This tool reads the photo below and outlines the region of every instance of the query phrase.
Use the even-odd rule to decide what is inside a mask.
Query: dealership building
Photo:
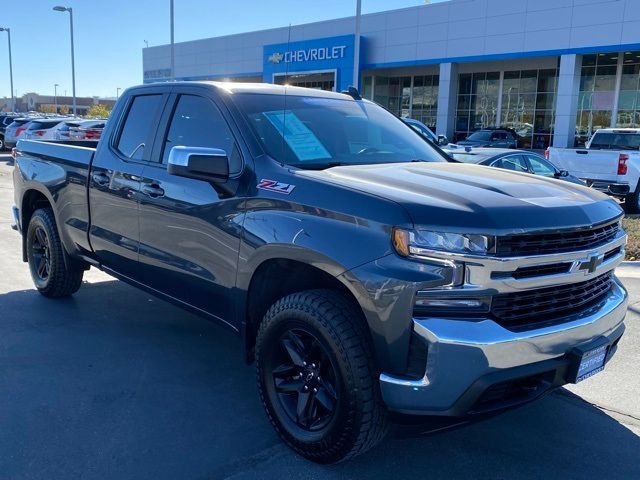
[[[174,77],[179,80],[251,81],[286,84],[340,91],[357,82],[363,96],[380,104],[399,116],[418,119],[450,138],[458,139],[481,127],[514,127],[527,147],[538,149],[551,145],[562,147],[581,145],[595,129],[605,127],[640,127],[640,0],[449,0],[440,3],[364,15],[361,19],[359,63],[355,69],[355,21],[353,17],[178,43],[174,47]],[[144,83],[171,80],[171,46],[163,45],[143,49]]]

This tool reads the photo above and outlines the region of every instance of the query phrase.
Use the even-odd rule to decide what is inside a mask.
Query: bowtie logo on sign
[[[268,62],[272,64],[278,64],[282,62],[289,63],[313,61],[331,60],[344,58],[345,56],[346,45],[339,45],[341,46],[313,48],[285,52],[284,54],[277,52],[268,56]]]
[[[284,57],[281,53],[273,53],[268,57],[268,61],[273,64],[277,64],[281,63]]]

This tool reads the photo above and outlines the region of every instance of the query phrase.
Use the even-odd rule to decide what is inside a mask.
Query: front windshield
[[[467,140],[478,141],[486,141],[490,140],[491,136],[491,132],[487,131],[479,131],[471,134],[467,139]]]
[[[234,101],[245,115],[267,154],[283,163],[301,168],[321,169],[339,165],[355,165],[418,161],[441,162],[447,161],[416,132],[386,110],[370,102],[321,97],[291,95],[286,97],[286,108],[283,109],[285,99],[283,95],[242,93],[234,95]]]

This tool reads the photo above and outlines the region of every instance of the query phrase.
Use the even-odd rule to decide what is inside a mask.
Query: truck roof
[[[348,95],[336,92],[300,87],[279,85],[262,83],[224,82],[212,81],[183,81],[179,82],[173,82],[169,85],[176,86],[208,85],[230,93],[245,93],[260,94],[285,95],[294,96],[301,96],[339,99],[343,100],[353,99]],[[157,83],[153,84],[149,84],[136,88],[150,88],[157,87]]]

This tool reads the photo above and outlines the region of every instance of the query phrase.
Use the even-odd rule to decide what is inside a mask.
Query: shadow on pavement
[[[640,438],[617,421],[569,393],[553,394],[534,404],[481,423],[427,437],[406,440],[388,439],[372,452],[337,466],[316,466],[296,456],[281,444],[269,425],[257,397],[253,369],[242,362],[238,337],[221,327],[187,313],[117,281],[85,285],[73,299],[50,301],[31,290],[11,292],[0,297],[0,479],[69,478],[166,479],[243,478],[542,478],[640,478]]]

